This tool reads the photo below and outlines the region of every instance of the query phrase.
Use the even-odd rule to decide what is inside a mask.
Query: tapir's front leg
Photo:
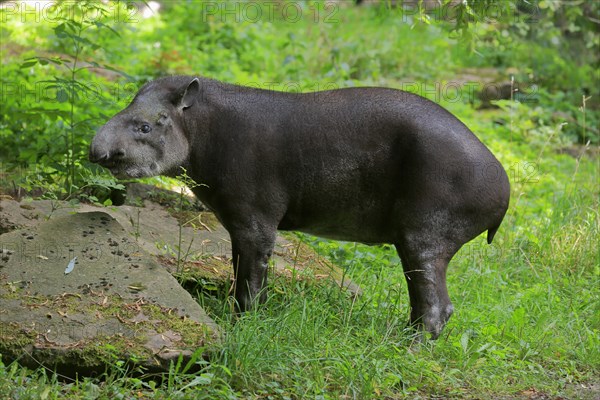
[[[235,297],[239,311],[245,311],[251,308],[253,303],[258,297],[258,301],[262,303],[266,300],[266,289],[268,266],[268,262],[272,254],[276,237],[276,228],[257,224],[255,220],[253,223],[235,227],[230,229],[230,233],[232,244],[233,267],[236,280],[235,285]]]

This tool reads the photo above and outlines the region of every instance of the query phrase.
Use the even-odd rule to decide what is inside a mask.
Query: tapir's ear
[[[198,78],[194,78],[188,85],[181,99],[180,107],[184,109],[191,107],[195,102],[200,91],[200,83]]]

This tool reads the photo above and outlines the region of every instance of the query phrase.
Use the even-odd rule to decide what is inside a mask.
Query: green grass
[[[579,182],[573,191],[567,183],[566,194],[557,198],[549,216],[532,226],[527,220],[525,197],[543,185],[543,175],[537,185],[514,187],[527,193],[514,202],[495,245],[489,247],[481,237],[464,247],[450,265],[449,290],[457,311],[438,341],[412,346],[412,333],[404,329],[408,314],[408,300],[402,272],[393,248],[337,243],[304,237],[319,250],[347,268],[349,273],[362,287],[365,294],[355,299],[327,282],[313,287],[301,281],[290,284],[274,283],[266,305],[234,322],[222,301],[212,301],[210,311],[226,330],[225,341],[221,349],[213,353],[203,373],[196,375],[175,372],[160,386],[157,377],[138,380],[113,367],[102,380],[81,379],[78,383],[61,384],[42,371],[30,372],[14,365],[0,367],[0,391],[16,398],[61,397],[112,396],[119,393],[127,397],[141,394],[154,398],[218,397],[277,398],[413,398],[421,396],[492,398],[498,395],[516,395],[531,388],[549,395],[560,395],[572,384],[596,379],[600,369],[600,270],[597,253],[599,230],[597,187],[595,181]],[[598,167],[591,162],[582,160],[578,173]],[[522,229],[538,239],[538,244],[523,238]],[[576,160],[564,160],[573,167]]]
[[[580,159],[556,151],[572,145],[574,123],[565,128],[553,116],[556,111],[575,110],[581,105],[566,95],[560,102],[542,99],[539,105],[502,104],[501,109],[481,112],[462,102],[442,102],[488,145],[508,170],[512,187],[511,207],[492,245],[486,245],[483,236],[466,245],[451,262],[448,275],[449,292],[456,311],[438,341],[414,345],[412,333],[405,328],[409,313],[407,289],[394,248],[335,242],[299,235],[322,254],[342,266],[348,275],[363,288],[363,295],[355,299],[329,283],[312,286],[300,281],[290,284],[272,283],[266,305],[234,322],[225,299],[193,292],[225,331],[223,346],[212,353],[200,373],[191,374],[176,365],[168,376],[136,376],[117,363],[101,377],[62,381],[42,368],[35,371],[0,362],[0,395],[21,399],[86,398],[286,398],[359,399],[382,398],[527,398],[529,393],[575,398],[585,394],[572,394],[577,383],[600,383],[600,264],[599,167],[596,147],[578,148]],[[96,55],[141,80],[170,73],[197,73],[231,82],[295,82],[304,90],[315,89],[314,84],[399,86],[401,82],[451,81],[465,66],[493,67],[494,48],[481,43],[483,56],[470,53],[438,26],[409,25],[393,14],[378,14],[366,9],[345,8],[334,24],[304,20],[291,25],[281,21],[238,24],[219,21],[199,26],[190,12],[176,7],[169,11],[173,24],[157,17],[137,25],[118,28],[122,37],[98,37],[107,50]],[[542,72],[528,53],[544,54],[544,69],[579,76],[586,70],[552,49],[525,42],[502,48],[501,58],[520,60],[518,65],[501,65],[535,73]],[[60,53],[45,24],[29,30],[6,25],[27,57],[37,51],[28,43]],[[25,74],[31,79],[51,76],[56,71],[47,66]],[[18,56],[3,71],[9,79],[16,76]],[[7,140],[17,136],[8,123],[0,132]],[[597,121],[597,110],[589,109],[588,122]],[[173,38],[157,49],[155,43],[165,37]],[[124,105],[122,98],[113,103],[114,112]]]

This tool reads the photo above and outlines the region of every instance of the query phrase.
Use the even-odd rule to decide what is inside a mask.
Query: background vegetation
[[[169,377],[136,378],[115,364],[102,378],[63,383],[43,369],[34,371],[0,363],[0,392],[16,398],[98,397],[203,398],[360,398],[473,397],[595,396],[599,393],[581,388],[600,385],[600,284],[598,196],[600,5],[591,1],[484,1],[429,9],[427,0],[405,10],[386,1],[358,7],[349,2],[326,3],[321,1],[231,2],[188,1],[164,2],[153,12],[141,3],[107,2],[1,3],[1,42],[0,179],[5,193],[111,204],[109,192],[121,184],[87,162],[87,149],[95,130],[125,105],[143,82],[167,74],[200,74],[225,81],[288,91],[307,91],[339,87],[372,85],[402,88],[430,98],[456,114],[492,149],[510,174],[512,189],[511,208],[492,247],[479,238],[464,247],[450,265],[449,290],[457,311],[439,341],[410,348],[411,335],[403,329],[408,317],[408,297],[398,258],[389,246],[371,247],[302,236],[309,243],[337,263],[362,287],[365,295],[355,300],[331,286],[277,285],[265,307],[233,324],[222,298],[214,299],[198,289],[195,295],[227,332],[224,346],[213,352],[201,373],[191,374],[176,365]],[[503,85],[519,89],[489,109],[485,89]]]

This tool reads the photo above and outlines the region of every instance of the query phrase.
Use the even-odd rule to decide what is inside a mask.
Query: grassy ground
[[[514,184],[513,205],[496,243],[488,247],[482,237],[463,248],[452,263],[449,276],[450,293],[457,310],[439,341],[411,347],[411,333],[404,330],[408,311],[406,289],[395,252],[390,248],[337,243],[304,237],[322,252],[346,267],[349,274],[363,287],[364,295],[355,300],[331,285],[313,287],[300,283],[282,286],[275,283],[266,306],[246,315],[234,324],[222,301],[198,296],[227,331],[224,346],[213,353],[203,374],[191,375],[175,370],[158,386],[159,377],[133,378],[117,367],[111,369],[102,380],[83,379],[76,383],[60,384],[42,370],[33,373],[14,365],[0,367],[0,392],[9,393],[15,398],[95,397],[208,398],[420,398],[491,398],[504,397],[531,398],[535,395],[562,396],[596,396],[599,392],[573,392],[576,383],[588,384],[596,379],[600,364],[599,267],[597,255],[598,223],[597,182],[582,178],[597,173],[594,162],[583,158],[577,171],[577,161],[559,156],[554,161],[562,161],[564,176],[549,176],[540,173],[536,183]],[[559,179],[566,182],[562,189],[552,193],[552,209],[543,215],[532,210],[546,179]]]
[[[170,375],[135,377],[116,364],[103,377],[61,382],[47,370],[27,371],[16,364],[0,365],[0,395],[18,399],[85,398],[319,398],[323,399],[422,398],[599,398],[600,353],[599,166],[596,146],[574,146],[561,124],[547,117],[564,106],[528,105],[507,102],[492,111],[477,111],[466,102],[436,98],[463,121],[494,151],[509,173],[512,187],[511,208],[492,245],[486,245],[483,236],[466,245],[450,264],[448,286],[456,311],[439,340],[412,347],[412,334],[404,329],[409,313],[407,291],[399,261],[393,249],[327,241],[307,236],[301,236],[325,256],[340,264],[363,289],[364,295],[355,299],[331,285],[273,284],[266,305],[233,323],[224,299],[215,299],[197,291],[198,299],[226,331],[224,347],[213,351],[202,373],[192,375],[176,365]],[[333,83],[340,86],[377,84],[398,87],[407,80],[423,86],[451,81],[467,67],[494,67],[493,60],[470,53],[436,26],[412,26],[393,15],[368,14],[364,9],[339,12],[337,23],[311,23],[308,17],[293,25],[280,20],[273,23],[236,24],[217,21],[201,32],[178,31],[165,21],[148,20],[148,24],[122,33],[127,39],[106,39],[107,46],[129,43],[107,59],[136,75],[198,72],[232,82],[296,82],[305,91],[315,83]],[[529,71],[549,67],[527,62],[527,51],[540,53],[546,50],[518,45],[513,51],[499,48],[497,52],[522,64],[505,66]],[[174,9],[170,15],[197,30],[184,9]],[[158,35],[170,34],[176,40],[163,42],[160,59],[154,46]],[[581,104],[567,101],[565,108],[576,108]],[[558,152],[568,146],[572,155]],[[210,35],[203,43],[197,35]],[[180,55],[170,60],[171,51]]]

